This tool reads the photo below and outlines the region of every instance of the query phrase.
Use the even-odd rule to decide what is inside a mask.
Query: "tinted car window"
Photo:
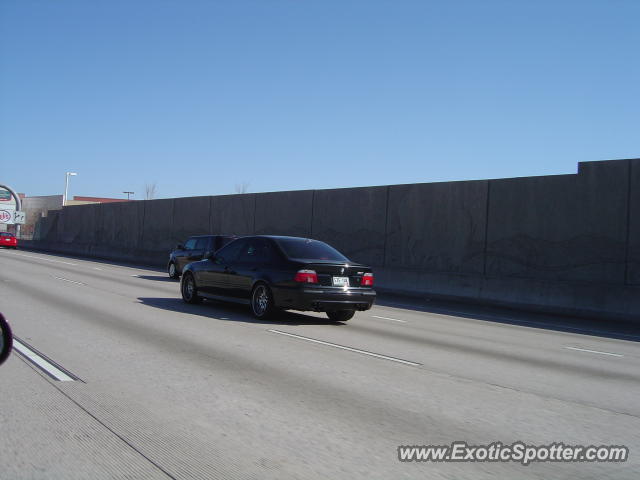
[[[215,236],[215,241],[214,250],[218,250],[235,240],[238,238],[234,236],[217,236],[216,238]]]
[[[195,249],[198,250],[204,250],[207,248],[208,240],[210,239],[206,238],[198,238],[196,244]]]
[[[2,232],[1,234],[0,232],[0,236],[5,237],[13,237],[14,235],[10,233]]]
[[[188,239],[184,246],[184,249],[187,250],[191,250],[195,249],[196,241],[196,239],[195,238],[192,238]]]
[[[216,264],[226,264],[232,262],[237,258],[239,254],[241,249],[246,245],[246,240],[239,239],[241,240],[236,240],[230,243],[226,246],[219,250],[216,254]]]
[[[248,240],[242,249],[238,258],[238,262],[249,263],[272,263],[277,258],[273,246],[270,242],[263,239],[254,239],[252,240]]]
[[[289,258],[296,258],[334,261],[345,262],[349,261],[346,257],[332,247],[323,242],[309,239],[277,239],[278,243]]]

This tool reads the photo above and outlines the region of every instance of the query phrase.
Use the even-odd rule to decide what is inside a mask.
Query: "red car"
[[[6,232],[0,232],[0,247],[4,247],[16,249],[17,247],[17,239],[14,234]]]

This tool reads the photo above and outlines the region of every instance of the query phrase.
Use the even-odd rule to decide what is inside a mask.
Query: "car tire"
[[[181,276],[180,275],[177,271],[177,267],[175,263],[174,262],[170,262],[168,266],[168,274],[171,279],[177,279]]]
[[[253,287],[250,304],[252,313],[257,319],[266,319],[271,317],[276,310],[274,305],[273,296],[269,287],[263,283],[259,283]]]
[[[193,304],[197,304],[201,302],[202,298],[198,296],[197,292],[197,288],[194,277],[191,273],[187,273],[183,278],[181,284],[181,292],[183,300],[187,303]]]
[[[335,322],[342,322],[347,321],[353,317],[355,313],[355,310],[341,310],[337,311],[330,311],[326,312],[329,319]]]

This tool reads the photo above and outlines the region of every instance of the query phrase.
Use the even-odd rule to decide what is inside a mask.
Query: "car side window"
[[[241,251],[237,261],[249,264],[259,264],[272,263],[275,257],[275,253],[273,250],[273,246],[267,241],[263,239],[256,239],[248,241]]]
[[[214,250],[219,250],[230,243],[237,239],[236,237],[228,236],[216,236],[215,239],[214,246]]]
[[[196,244],[195,249],[198,250],[205,250],[207,247],[208,242],[208,238],[198,238]]]
[[[196,240],[195,238],[191,238],[187,240],[187,241],[184,245],[184,250],[194,250],[196,245]]]
[[[228,264],[236,260],[240,252],[245,246],[247,242],[244,240],[235,240],[227,245],[221,249],[216,253],[216,264]]]

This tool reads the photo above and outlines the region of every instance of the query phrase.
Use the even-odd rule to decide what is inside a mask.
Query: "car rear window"
[[[14,237],[14,235],[10,233],[4,232],[0,232],[0,236],[5,237]]]
[[[309,239],[277,239],[278,243],[289,258],[294,258],[348,262],[348,259],[334,248],[323,242]]]

